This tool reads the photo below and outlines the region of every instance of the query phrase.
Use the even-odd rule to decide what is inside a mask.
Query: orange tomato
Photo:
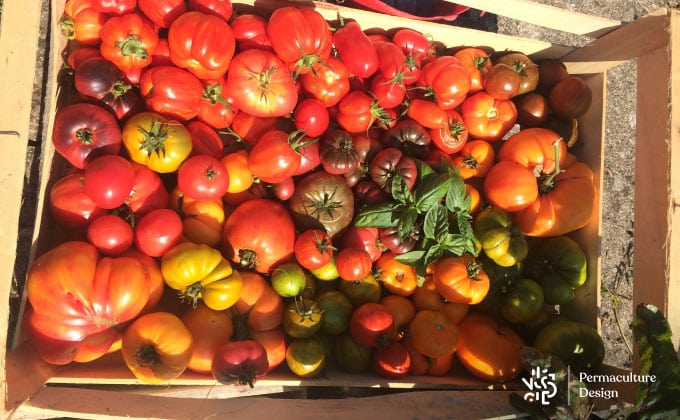
[[[453,164],[459,169],[462,180],[466,180],[475,177],[481,178],[485,177],[493,165],[495,158],[495,152],[492,145],[488,141],[482,140],[469,140],[461,150],[458,156],[454,157]]]
[[[418,376],[423,375],[438,376],[442,376],[448,373],[452,366],[455,355],[454,353],[441,357],[434,358],[428,357],[419,352],[413,347],[413,342],[409,339],[405,339],[404,343],[410,355],[411,362],[409,368],[409,374]]]
[[[149,279],[150,285],[150,290],[146,304],[140,313],[146,313],[152,311],[159,303],[163,294],[165,283],[163,279],[159,264],[154,258],[149,256],[134,248],[131,248],[119,256],[132,257],[141,263],[147,278]]]
[[[245,326],[251,331],[264,331],[273,329],[281,325],[283,317],[284,305],[283,298],[275,291],[271,285],[262,275],[252,272],[243,271],[241,275],[243,283],[239,298],[234,307],[241,321],[245,321]]]
[[[471,311],[459,325],[459,334],[457,356],[466,369],[474,375],[484,380],[492,382],[506,382],[517,376],[523,369],[523,363],[520,352],[523,342],[519,335],[509,327],[500,325],[494,318],[486,314]]]
[[[259,343],[265,348],[269,365],[269,371],[273,370],[285,361],[287,346],[285,333],[282,327],[278,327],[265,331],[251,331],[251,339]]]
[[[435,358],[444,357],[453,354],[456,350],[458,338],[458,327],[450,321],[446,315],[441,311],[425,309],[417,312],[414,318],[409,324],[409,336],[414,348],[420,353],[428,357]]]
[[[222,164],[225,166],[229,179],[228,193],[239,193],[248,190],[252,185],[254,181],[253,175],[248,166],[248,155],[245,150],[241,150],[225,155],[221,160]]]
[[[378,279],[386,290],[394,294],[405,296],[409,296],[413,294],[417,287],[417,278],[415,268],[397,261],[394,254],[390,252],[384,252],[375,263],[374,267],[378,272]]]
[[[417,310],[411,300],[406,297],[398,295],[386,295],[378,302],[382,305],[387,308],[394,318],[394,322],[395,328],[391,338],[399,340],[406,335],[409,324],[415,316]]]
[[[193,339],[191,333],[177,316],[167,312],[154,312],[143,315],[135,320],[125,331],[122,341],[121,351],[124,361],[133,374],[143,382],[153,384],[166,382],[179,376],[187,367],[191,359],[193,348]]]
[[[228,312],[224,310],[218,311],[209,308],[200,300],[196,307],[189,309],[182,315],[181,320],[191,334],[194,342],[192,355],[187,368],[195,372],[209,374],[211,374],[212,361],[217,350],[230,339],[233,333],[233,324]]]
[[[488,292],[490,287],[490,281],[488,276],[472,256],[467,253],[462,256],[456,257],[451,256],[440,259],[434,267],[433,278],[436,290],[449,302],[462,303],[473,305],[482,301]]]
[[[225,213],[223,204],[221,199],[217,200],[196,200],[183,195],[179,189],[175,188],[170,196],[169,208],[178,211],[182,219],[183,229],[183,233],[186,238],[192,242],[199,244],[204,244],[215,247],[220,245],[222,231],[225,221]]]

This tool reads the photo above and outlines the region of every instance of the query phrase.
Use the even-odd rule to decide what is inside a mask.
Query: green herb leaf
[[[447,210],[442,204],[436,204],[429,209],[425,215],[423,229],[426,238],[434,239],[438,238],[439,232],[448,232],[449,223]]]
[[[441,199],[445,197],[449,189],[450,181],[448,174],[440,174],[438,175],[428,177],[418,184],[414,192],[415,204],[416,208],[421,212],[426,212],[434,205],[438,203]]]
[[[418,213],[415,207],[407,207],[400,215],[398,219],[397,224],[398,232],[399,236],[402,240],[406,238],[414,232],[416,223],[418,217]]]
[[[439,244],[443,248],[448,252],[457,256],[461,256],[465,251],[465,246],[466,242],[464,237],[459,234],[455,234],[447,232],[441,232],[437,238]]]
[[[396,225],[399,214],[395,209],[394,203],[382,203],[380,204],[368,205],[360,211],[355,220],[354,226],[359,227],[367,227],[386,228],[393,227]]]
[[[416,167],[418,172],[418,176],[417,181],[419,182],[423,180],[427,177],[431,175],[436,175],[436,173],[433,168],[423,161],[418,159],[413,159],[416,165]]]
[[[414,250],[403,254],[396,255],[395,260],[402,263],[407,265],[414,266],[418,265],[422,260],[425,255],[426,251],[424,250]]]
[[[470,209],[470,201],[467,197],[465,185],[456,167],[449,170],[450,178],[449,188],[447,192],[445,201],[447,209],[451,212],[457,214],[463,212],[469,213]]]
[[[440,245],[436,244],[429,248],[428,248],[423,257],[423,265],[426,266],[434,262],[440,258],[444,253],[444,249]]]
[[[405,181],[403,177],[396,171],[392,179],[391,192],[394,199],[398,202],[402,204],[410,205],[414,202],[414,198]]]

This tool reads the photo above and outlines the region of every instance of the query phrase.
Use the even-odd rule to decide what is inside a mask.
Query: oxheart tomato
[[[191,359],[193,347],[193,339],[191,333],[177,316],[168,312],[153,312],[141,316],[126,328],[122,342],[121,353],[126,364],[133,374],[144,383],[155,384],[166,382],[179,376],[187,367]]]
[[[148,110],[161,114],[167,117],[184,121],[194,118],[198,115],[203,89],[201,82],[192,73],[174,66],[155,66],[144,72],[139,83],[141,93]]]
[[[332,44],[332,33],[328,23],[321,14],[312,8],[301,8],[289,6],[277,8],[269,18],[267,25],[267,33],[271,41],[272,47],[277,56],[283,60],[296,75],[302,74],[313,70],[312,64],[317,62],[324,63],[330,55]]]
[[[470,73],[462,64],[459,59],[452,56],[441,56],[434,59],[423,66],[418,85],[429,90],[433,94],[437,104],[444,110],[457,108],[464,101],[470,89],[471,83]]]
[[[359,23],[352,21],[348,21],[333,33],[332,40],[340,58],[345,64],[349,73],[354,75],[359,78],[366,79],[375,73],[379,67],[379,61],[377,51],[368,37],[363,31]]]
[[[138,7],[145,16],[150,20],[159,28],[165,28],[169,27],[171,23],[188,10],[187,9],[186,1],[180,0],[138,0]]]
[[[459,325],[458,346],[456,352],[457,357],[470,373],[484,380],[491,382],[506,382],[517,376],[524,367],[520,351],[524,344],[520,336],[507,326],[501,325],[491,316],[477,312],[470,312]]]
[[[134,11],[137,6],[137,0],[96,0],[91,2],[93,8],[107,14],[118,16],[129,13]]]
[[[215,79],[223,76],[227,71],[235,52],[235,38],[229,25],[222,19],[216,16],[194,11],[182,14],[170,26],[168,32],[168,39],[170,50],[170,59],[176,66],[186,69],[200,79]]]
[[[240,385],[248,385],[252,388],[257,379],[264,375],[268,372],[269,366],[266,349],[260,344],[253,340],[239,340],[226,343],[219,347],[216,352],[212,364],[212,375],[219,382],[225,384],[231,384],[235,382]]]
[[[273,266],[290,258],[294,254],[295,232],[295,226],[288,210],[278,202],[270,199],[253,199],[244,202],[235,208],[225,223],[223,234],[223,244],[225,255],[232,261],[246,268],[250,268],[262,273],[268,273]]]
[[[298,95],[297,87],[285,63],[273,53],[264,50],[254,49],[249,49],[236,54],[232,59],[227,76],[226,89],[234,94],[234,102],[239,109],[257,117],[277,117],[286,115],[294,109],[297,103]]]
[[[31,266],[27,279],[27,296],[34,310],[34,315],[31,319],[32,328],[44,335],[55,339],[67,341],[81,341],[92,335],[100,333],[135,318],[145,306],[150,289],[150,283],[141,264],[137,260],[127,257],[101,257],[95,247],[87,242],[69,241],[56,246],[39,257]]]
[[[142,112],[133,116],[124,124],[122,132],[122,140],[126,150],[133,161],[146,166],[158,173],[168,173],[176,171],[184,160],[190,155],[192,148],[192,142],[191,135],[184,125],[177,121],[154,112]]]
[[[77,168],[83,169],[89,161],[100,155],[109,154],[118,154],[121,148],[121,131],[114,116],[104,108],[96,105],[84,103],[77,103],[65,107],[57,112],[53,126],[52,141],[56,151],[72,165]]]
[[[251,13],[244,13],[233,17],[230,24],[236,40],[238,50],[241,51],[252,48],[265,50],[273,52],[272,45],[267,33],[267,20],[261,16]],[[218,0],[208,0],[211,1],[220,1]]]
[[[195,10],[207,14],[211,14],[221,18],[225,21],[228,21],[232,17],[233,7],[231,0],[188,0],[188,6],[189,10]]]
[[[195,305],[200,298],[211,310],[224,310],[235,304],[238,299],[243,282],[239,272],[233,270],[230,264],[217,249],[203,244],[196,244],[189,242],[182,242],[164,253],[161,260],[161,271],[166,284],[171,288],[178,291]]]
[[[101,41],[99,35],[99,31],[107,18],[102,12],[92,8],[90,0],[69,0],[64,5],[64,12],[59,21],[59,27],[63,36],[67,39],[74,40],[83,45],[91,45],[98,46]]]
[[[181,164],[177,172],[177,185],[184,195],[195,200],[210,200],[219,199],[227,192],[229,185],[229,179],[227,170],[219,159],[206,155],[197,155],[189,158]]]
[[[100,31],[102,42],[100,46],[101,56],[114,63],[126,76],[131,83],[139,83],[142,69],[151,64],[152,56],[159,41],[158,34],[151,24],[145,21],[140,14],[133,13],[111,17],[105,22]]]

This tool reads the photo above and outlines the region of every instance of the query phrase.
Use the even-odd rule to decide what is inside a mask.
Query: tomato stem
[[[187,287],[182,294],[185,297],[189,298],[191,302],[193,307],[196,308],[199,298],[204,288],[200,281]]]
[[[154,366],[160,362],[160,358],[154,346],[148,344],[140,347],[138,351],[135,355],[135,359],[138,365],[142,367],[149,368],[153,370]]]
[[[559,145],[563,138],[559,138],[552,143],[555,157],[555,170],[550,174],[542,174],[539,178],[539,193],[544,194],[550,192],[554,188],[555,184],[555,178],[564,170],[560,168],[560,158],[561,158]]]
[[[75,38],[75,31],[74,20],[70,17],[65,15],[60,18],[59,23],[60,31],[63,36],[68,39],[71,40]]]
[[[251,269],[257,267],[257,258],[256,254],[253,250],[243,249],[238,251],[239,259],[239,264],[244,268]]]
[[[123,95],[132,88],[132,86],[122,81],[118,80],[119,81],[114,82],[110,90],[111,93],[116,97],[120,97]]]
[[[94,137],[94,135],[92,131],[88,128],[81,128],[76,131],[75,135],[77,140],[81,143],[85,145],[89,145],[93,143]]]
[[[164,143],[167,139],[169,135],[167,125],[157,120],[154,120],[149,130],[147,130],[140,126],[138,126],[138,130],[143,134],[144,140],[140,146],[140,149],[146,150],[147,156],[151,156],[155,151],[159,156],[162,152],[165,156],[165,148]]]
[[[139,38],[131,34],[128,34],[127,38],[115,44],[115,47],[121,49],[122,56],[133,56],[139,59],[144,60],[149,59],[148,53],[142,40]]]

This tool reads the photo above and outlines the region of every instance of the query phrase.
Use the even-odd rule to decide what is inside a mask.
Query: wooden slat
[[[0,236],[4,245],[0,250],[0,310],[0,321],[3,326],[0,330],[0,372],[3,379],[0,383],[0,394],[4,396],[7,392],[7,385],[4,380],[6,368],[6,349],[4,344],[7,338],[9,314],[9,301],[16,255],[16,247],[25,171],[29,130],[31,121],[33,78],[36,66],[36,54],[40,30],[40,20],[41,2],[25,2],[16,0],[3,2],[2,21],[0,28],[0,101],[0,196]],[[0,413],[4,411],[4,404]]]
[[[567,65],[569,72],[574,73],[596,73],[633,59],[657,48],[665,48],[668,41],[668,13],[666,9],[660,9],[653,13],[640,18],[612,32],[605,35],[591,43],[566,55],[562,59]]]
[[[637,141],[635,157],[634,242],[634,305],[641,303],[650,303],[659,307],[668,318],[674,334],[673,338],[676,347],[680,339],[680,312],[678,308],[680,304],[680,213],[680,170],[679,166],[680,135],[680,79],[670,75],[677,75],[680,68],[678,23],[680,18],[675,10],[670,16],[670,24],[673,31],[670,41],[671,48],[657,48],[637,58],[638,81],[637,86]]]
[[[485,11],[513,19],[544,27],[574,34],[594,37],[598,37],[620,26],[622,22],[612,19],[589,15],[560,8],[527,0],[444,0],[449,2]]]
[[[357,418],[357,413],[362,418],[386,419],[423,418],[472,418],[476,419],[495,418],[505,419],[518,418],[519,413],[508,404],[508,392],[492,392],[420,391],[351,399],[294,399],[254,398],[219,400],[202,398],[202,393],[197,395],[198,399],[190,398],[167,398],[97,390],[70,388],[48,388],[41,389],[16,415],[17,419],[34,413],[42,416],[108,419],[204,419],[208,418],[291,419],[339,419]]]

